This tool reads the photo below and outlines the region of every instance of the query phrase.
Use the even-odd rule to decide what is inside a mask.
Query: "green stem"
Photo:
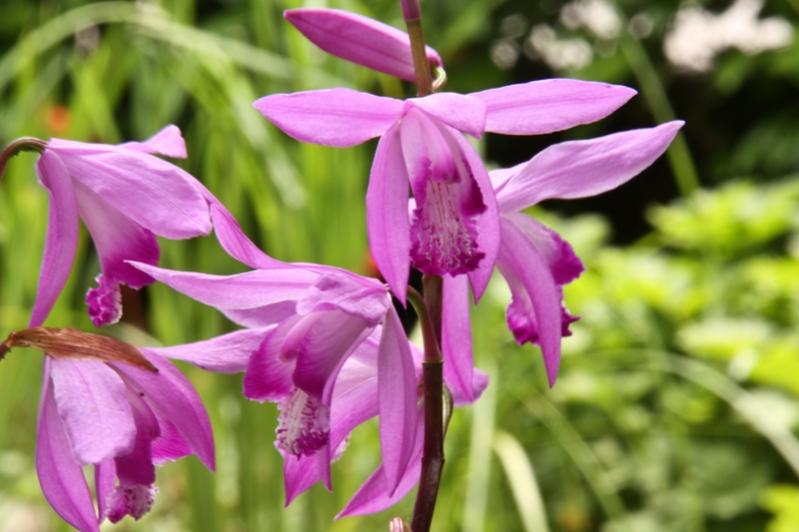
[[[632,70],[642,91],[642,95],[656,121],[660,123],[675,120],[676,115],[669,101],[664,87],[656,70],[641,43],[633,38],[626,36],[620,40],[621,50]],[[688,196],[700,187],[700,183],[696,168],[684,136],[680,131],[672,142],[667,153],[668,159],[678,188],[682,196]]]

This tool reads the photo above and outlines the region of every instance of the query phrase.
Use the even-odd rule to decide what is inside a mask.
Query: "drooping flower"
[[[410,51],[410,40],[406,32],[370,18],[343,10],[324,8],[298,8],[284,11],[284,18],[297,28],[307,38],[324,51],[352,62],[412,82],[415,78],[414,67]],[[427,46],[427,59],[432,67],[437,67],[443,64],[438,52]]]
[[[307,264],[290,264],[228,276],[219,276],[167,270],[140,263],[130,263],[157,280],[203,303],[216,307],[232,320],[249,328],[198,344],[160,350],[161,355],[188,360],[211,371],[244,372],[244,395],[253,400],[277,402],[280,412],[276,444],[288,464],[312,457],[322,472],[325,485],[331,489],[330,464],[338,452],[340,443],[331,440],[331,415],[337,408],[336,382],[349,360],[370,341],[376,345],[381,447],[389,485],[396,484],[409,461],[415,436],[416,380],[411,350],[384,284],[337,268]],[[292,474],[287,473],[287,493],[294,493]]]
[[[262,114],[291,136],[299,140],[340,147],[352,146],[381,136],[372,167],[366,201],[370,246],[375,262],[394,293],[404,303],[410,264],[427,274],[442,275],[468,274],[476,297],[481,295],[489,279],[498,252],[499,232],[499,214],[488,175],[479,157],[461,133],[479,137],[486,131],[513,135],[549,133],[600,119],[624,104],[635,92],[627,87],[565,79],[553,79],[503,87],[470,94],[439,93],[403,101],[345,89],[331,89],[265,96],[253,104]],[[415,199],[413,213],[409,214],[407,201],[409,187]]]
[[[568,243],[555,232],[521,211],[548,199],[572,199],[594,196],[622,185],[653,163],[667,148],[682,125],[683,121],[672,121],[653,128],[631,130],[589,140],[564,142],[549,147],[528,161],[508,169],[489,172],[500,210],[500,238],[497,266],[511,290],[512,298],[506,313],[507,323],[518,344],[533,343],[541,346],[550,386],[554,384],[559,366],[561,337],[570,335],[569,324],[576,320],[563,306],[562,287],[577,278],[583,270],[583,265]],[[463,276],[454,278],[444,277],[442,330],[445,376],[448,385],[469,397],[473,372],[469,322],[468,286]]]
[[[116,523],[128,515],[138,520],[151,509],[156,494],[154,466],[194,453],[209,469],[214,470],[214,444],[209,418],[195,390],[186,378],[165,358],[109,338],[67,329],[51,329],[38,327],[12,334],[5,344],[6,350],[16,345],[44,349],[46,357],[39,413],[36,455],[36,468],[43,493],[55,511],[68,523],[83,532],[99,532],[99,525],[105,518]],[[83,466],[94,466],[94,490],[97,510],[83,472]]]
[[[402,411],[393,412],[396,417],[407,418],[406,427],[413,429],[407,463],[399,472],[398,480],[391,479],[392,465],[385,460],[359,491],[341,515],[377,512],[392,505],[404,497],[418,481],[421,464],[421,453],[424,434],[421,389],[421,367],[423,355],[417,347],[407,342],[399,325],[391,320],[379,325],[352,351],[335,377],[326,430],[312,433],[327,432],[327,447],[307,454],[296,454],[284,448],[279,440],[288,432],[286,408],[282,406],[277,447],[284,459],[284,478],[286,505],[290,504],[296,497],[320,481],[329,486],[330,466],[346,449],[350,433],[359,425],[380,414],[380,432],[389,431],[393,421],[382,417],[394,392],[381,386],[381,374],[393,375],[396,380],[407,379],[408,391],[413,391],[414,400]],[[238,331],[207,340],[184,345],[150,349],[164,356],[185,360],[207,370],[230,373],[248,371],[256,352],[261,349],[270,330],[257,328]],[[399,372],[386,367],[391,360],[380,352],[385,349],[386,337],[401,350],[401,344],[408,344],[412,357],[412,366]],[[453,399],[456,406],[468,404],[478,397],[488,384],[487,376],[476,369],[469,400],[461,395],[459,390],[453,390]],[[269,386],[291,389],[295,386],[288,373],[277,371]],[[269,373],[263,373],[250,378],[265,381]],[[292,400],[296,408],[297,400],[295,395]],[[393,433],[397,440],[401,434]]]
[[[31,320],[33,327],[43,323],[66,282],[76,252],[78,233],[78,218],[82,219],[92,237],[100,262],[101,274],[96,278],[98,286],[89,290],[86,297],[90,317],[97,327],[113,323],[121,317],[120,284],[138,288],[153,282],[149,276],[125,263],[128,259],[157,264],[159,257],[158,236],[174,239],[183,239],[209,234],[213,227],[222,246],[233,256],[251,265],[268,265],[272,261],[248,240],[230,213],[200,182],[180,168],[153,155],[158,154],[179,158],[186,157],[185,145],[177,126],[168,126],[146,141],[114,145],[86,143],[53,138],[48,141],[37,164],[38,178],[50,195],[49,220],[36,301]]]

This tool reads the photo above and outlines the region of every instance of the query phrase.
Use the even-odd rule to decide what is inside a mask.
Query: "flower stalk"
[[[427,56],[425,43],[418,0],[402,0],[401,3],[403,14],[410,39],[411,49],[416,79],[417,95],[420,97],[427,96],[433,92],[433,83],[430,66]]]
[[[443,444],[444,439],[443,370],[443,360],[440,349],[441,343],[442,277],[433,275],[425,275],[423,279],[424,311],[419,315],[423,330],[424,348],[423,379],[424,421],[424,437],[421,475],[411,525],[413,532],[426,532],[430,530],[443,467],[445,462]],[[416,80],[417,96],[422,97],[433,93],[433,81],[427,56],[418,0],[402,0],[402,6],[411,45]]]
[[[5,174],[5,168],[9,159],[21,152],[26,151],[31,151],[39,153],[43,152],[47,146],[46,141],[33,137],[21,137],[9,143],[0,153],[0,182]]]

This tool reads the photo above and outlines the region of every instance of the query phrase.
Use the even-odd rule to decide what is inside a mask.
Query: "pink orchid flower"
[[[352,350],[334,379],[327,423],[312,423],[315,429],[307,433],[304,443],[321,440],[326,433],[327,446],[305,454],[288,451],[280,441],[292,432],[291,423],[314,412],[308,405],[295,403],[293,410],[281,405],[277,447],[284,459],[285,504],[289,505],[295,498],[318,482],[322,482],[330,489],[330,466],[346,449],[350,433],[358,426],[379,414],[381,434],[390,433],[398,440],[404,437],[390,428],[402,418],[403,431],[412,430],[405,445],[411,445],[406,465],[400,468],[395,480],[391,478],[393,464],[384,457],[383,464],[374,472],[339,516],[377,512],[392,505],[404,497],[419,480],[424,427],[420,401],[421,365],[423,356],[420,350],[405,339],[400,325],[392,318],[383,325],[379,325]],[[270,378],[268,373],[250,374],[256,352],[262,350],[274,328],[253,328],[234,332],[208,340],[177,346],[150,349],[160,355],[185,360],[207,370],[228,373],[248,371],[245,382],[245,395],[249,381],[260,381],[256,389],[272,388],[292,390],[296,387],[287,371],[277,371],[268,386],[263,386]],[[381,388],[381,373],[393,373],[396,380],[407,380],[405,393],[409,393],[414,399],[394,414],[394,419],[382,417],[393,400],[394,390]],[[387,343],[404,352],[407,345],[412,357],[412,366],[403,368],[402,374],[385,366],[391,360],[383,353]],[[472,389],[468,395],[476,400],[488,384],[488,376],[474,369]],[[453,399],[456,406],[472,403],[454,389]],[[251,398],[262,399],[267,396],[257,391]],[[280,401],[284,394],[278,393],[273,400]]]
[[[631,130],[589,140],[564,142],[549,147],[528,161],[508,169],[491,171],[490,175],[500,212],[500,236],[497,266],[511,290],[512,298],[506,313],[508,325],[518,344],[533,343],[541,346],[550,385],[554,385],[559,366],[561,337],[570,335],[569,324],[577,320],[564,309],[562,287],[577,278],[583,270],[583,265],[568,243],[555,232],[521,211],[547,199],[573,199],[593,196],[613,189],[627,182],[653,163],[668,147],[682,125],[683,121],[672,121],[653,128]],[[470,398],[474,371],[470,337],[468,287],[465,277],[444,277],[442,332],[445,378],[449,387]]]
[[[209,469],[214,470],[214,443],[209,419],[200,399],[191,384],[170,362],[156,354],[141,350],[141,354],[156,372],[122,362],[106,362],[76,354],[74,358],[46,358],[39,413],[36,455],[36,468],[43,493],[55,511],[68,523],[83,532],[100,532],[99,524],[106,518],[115,523],[128,515],[138,520],[151,509],[156,494],[154,466],[194,453]],[[97,511],[83,472],[83,466],[93,465]]]
[[[323,8],[298,8],[284,11],[284,18],[297,28],[304,36],[323,50],[331,54],[380,72],[395,76],[411,82],[415,79],[414,67],[410,50],[410,39],[406,32],[370,18],[343,10]],[[428,62],[434,67],[442,66],[442,60],[439,54],[428,46],[426,50]]]
[[[54,138],[48,142],[37,164],[38,178],[50,195],[49,220],[37,295],[31,320],[33,326],[43,323],[66,282],[77,248],[79,218],[83,220],[92,238],[99,257],[101,273],[97,278],[98,286],[89,290],[86,297],[90,317],[96,326],[115,323],[121,316],[120,284],[139,289],[153,281],[149,276],[124,262],[131,259],[156,265],[160,257],[156,235],[176,240],[210,234],[213,227],[222,246],[233,256],[249,263],[267,265],[273,262],[246,239],[236,221],[219,201],[195,178],[180,168],[153,155],[158,154],[179,158],[186,158],[186,147],[177,126],[168,126],[146,141],[113,145],[85,143]]]
[[[256,109],[285,132],[298,140],[339,147],[352,146],[380,136],[371,172],[366,201],[370,246],[375,262],[394,293],[404,304],[410,264],[427,274],[452,276],[467,273],[477,299],[483,293],[497,257],[500,233],[498,209],[489,177],[478,155],[461,133],[479,137],[485,132],[521,135],[550,133],[603,118],[625,103],[636,92],[626,87],[564,79],[554,79],[508,86],[469,94],[439,93],[403,101],[345,89],[331,89],[265,96],[253,103]],[[410,215],[407,202],[409,187],[415,199],[415,208]]]
[[[338,451],[339,443],[331,442],[331,414],[336,411],[336,382],[341,370],[377,329],[377,356],[381,449],[391,491],[411,459],[416,429],[415,419],[408,414],[416,410],[417,383],[410,348],[385,286],[380,282],[333,267],[291,264],[227,276],[219,276],[167,270],[140,263],[130,264],[174,289],[221,311],[232,320],[248,328],[201,343],[158,350],[164,356],[187,360],[211,371],[244,372],[244,395],[255,400],[276,402],[281,410],[276,445],[288,462],[313,457],[323,472],[325,485],[331,489],[330,464]]]

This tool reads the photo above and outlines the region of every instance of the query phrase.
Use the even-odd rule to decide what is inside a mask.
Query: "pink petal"
[[[90,532],[99,532],[98,521],[89,489],[80,466],[74,459],[66,432],[58,413],[49,378],[49,367],[46,361],[42,394],[39,413],[36,452],[36,468],[43,494],[55,511],[68,523],[81,531]]]
[[[240,330],[218,336],[207,340],[173,346],[145,348],[147,352],[165,358],[184,360],[208,371],[224,373],[234,373],[243,372],[247,367],[251,355],[259,346],[269,332],[266,328]]]
[[[460,135],[453,135],[454,139],[458,142],[462,153],[480,190],[486,210],[477,216],[477,239],[478,247],[485,254],[476,269],[468,274],[471,283],[475,301],[479,301],[489,282],[492,274],[498,251],[500,238],[499,217],[499,212],[490,178],[479,156],[468,142]]]
[[[411,82],[416,81],[409,40],[407,33],[367,17],[341,10],[321,8],[298,8],[284,11],[284,17],[291,23],[309,40],[328,53],[386,74],[392,75]],[[443,63],[437,52],[428,46],[426,50],[428,60],[432,66],[439,66]]]
[[[222,203],[208,192],[208,199],[210,207],[211,218],[215,235],[220,244],[227,253],[240,262],[252,268],[286,267],[286,264],[269,256],[257,247],[242,230],[238,222]]]
[[[134,260],[150,264],[157,264],[160,253],[157,241],[153,233],[137,224],[112,207],[103,202],[101,198],[77,182],[75,188],[79,212],[90,233],[100,261],[102,279],[97,279],[101,290],[105,288],[113,291],[118,301],[118,284],[125,284],[136,289],[154,282],[150,276],[126,263],[125,260]],[[109,309],[116,319],[96,319],[99,310],[90,305],[89,309],[95,326],[100,326],[115,322],[121,314],[121,308]]]
[[[292,377],[296,364],[296,360],[283,356],[281,351],[286,338],[300,318],[295,316],[282,323],[265,335],[257,348],[251,355],[243,381],[243,393],[249,399],[259,401],[279,401],[292,393],[295,387]]]
[[[41,325],[46,319],[61,291],[69,275],[76,251],[78,235],[78,220],[77,203],[74,191],[66,169],[58,156],[49,150],[45,150],[37,163],[37,172],[40,182],[47,190],[50,197],[47,233],[40,271],[36,298],[29,325],[33,327]]]
[[[367,221],[367,228],[371,254],[378,268],[394,294],[404,305],[405,301],[410,264],[410,226],[408,208],[408,176],[403,157],[399,135],[399,128],[395,125],[379,141],[371,170],[366,197]]]
[[[151,442],[152,461],[156,465],[160,465],[164,463],[173,461],[193,453],[189,445],[178,431],[174,424],[164,419],[159,419],[159,436]]]
[[[330,467],[327,446],[311,455],[297,457],[283,452],[284,460],[283,473],[284,477],[285,507],[289,506],[294,499],[321,480],[325,481],[326,487],[330,489],[329,475]]]
[[[345,516],[360,515],[378,512],[392,506],[401,500],[418,482],[421,469],[421,460],[423,444],[423,435],[424,429],[422,412],[417,415],[418,421],[417,434],[411,458],[407,467],[404,471],[395,490],[391,494],[386,478],[383,465],[379,466],[376,470],[359,489],[345,507],[336,517],[337,519]]]
[[[512,85],[470,94],[482,100],[487,107],[486,131],[514,135],[528,135],[549,133],[596,121],[610,114],[629,100],[637,92],[627,87],[596,82],[591,82],[568,79],[550,79]]]
[[[446,124],[458,130],[469,134],[477,138],[481,137],[485,129],[486,121],[486,105],[479,99],[472,96],[453,93],[435,93],[421,98],[413,98],[409,100],[412,104]]]
[[[118,456],[115,461],[116,467],[116,472],[121,484],[138,484],[149,486],[155,482],[155,471],[152,454],[151,443],[159,434],[159,426],[158,421],[151,409],[143,400],[134,393],[130,393],[130,401],[136,426],[134,445],[130,452],[122,456]]]
[[[389,496],[396,489],[409,462],[414,446],[417,424],[417,379],[408,340],[393,307],[386,317],[378,354],[378,381],[380,424],[380,434],[383,468]]]
[[[336,449],[345,442],[351,431],[366,420],[378,415],[379,402],[378,389],[378,340],[383,335],[379,327],[370,336],[360,343],[347,359],[337,377],[331,403],[331,423],[330,444],[332,449]]]
[[[235,323],[244,327],[255,328],[260,328],[271,327],[296,314],[296,301],[292,300],[286,300],[280,302],[250,309],[222,309],[223,314]]]
[[[127,142],[119,146],[152,154],[160,154],[169,157],[183,159],[187,158],[187,149],[180,129],[174,125],[168,125],[148,139],[142,142]]]
[[[553,145],[539,153],[528,162],[518,166],[497,192],[497,197],[502,210],[506,212],[518,211],[547,199],[572,199],[592,196],[614,189],[631,179],[654,162],[667,148],[684,122],[674,121],[652,128],[626,131],[589,140],[565,142]]]
[[[340,310],[350,315],[361,318],[371,326],[377,325],[383,318],[387,309],[391,304],[384,284],[376,280],[351,273],[345,270],[325,266],[323,269],[316,268],[321,274],[317,281],[297,303],[296,310],[297,314],[308,314],[315,311],[326,310]]]
[[[191,384],[174,365],[159,356],[150,354],[146,350],[141,352],[159,371],[154,373],[123,363],[116,363],[112,366],[125,380],[129,386],[141,394],[144,400],[158,418],[166,420],[173,424],[192,450],[209,469],[213,470],[215,466],[213,436],[208,415],[197,393]]]
[[[55,359],[50,362],[53,395],[76,459],[81,465],[94,464],[128,453],[132,448],[136,432],[133,416],[124,383],[114,371],[103,362],[92,360]]]
[[[95,488],[99,518],[101,523],[108,512],[107,504],[115,488],[116,478],[116,468],[114,459],[108,459],[95,466]]]
[[[201,187],[194,177],[173,164],[141,151],[115,146],[93,145],[93,152],[77,151],[72,148],[76,143],[53,138],[49,144],[52,150],[60,155],[72,179],[82,184],[99,196],[107,204],[122,213],[136,223],[158,235],[175,239],[190,238],[211,233],[211,224],[207,203],[203,196]]]
[[[227,276],[222,276],[164,269],[141,263],[130,262],[133,266],[145,272],[166,285],[202,303],[222,309],[254,309],[283,301],[300,299],[318,278],[318,274],[308,268],[288,267],[284,269],[274,269],[258,270]]]
[[[474,364],[472,350],[472,339],[470,318],[468,278],[463,275],[454,277],[445,276],[443,280],[443,293],[441,334],[442,348],[444,359],[444,373],[445,381],[456,401],[470,403],[474,401],[474,388],[473,384]]]
[[[523,213],[503,214],[503,219],[512,223],[528,240],[549,265],[553,278],[557,284],[562,285],[569,283],[578,278],[584,270],[584,266],[568,242],[561,238],[558,233],[542,224],[533,218]]]
[[[477,241],[479,217],[486,209],[480,189],[456,136],[462,138],[462,134],[432,118],[423,112],[413,108],[408,111],[403,119],[400,131],[403,153],[414,196],[415,204],[411,226],[411,242],[410,255],[414,266],[424,273],[434,275],[456,275],[474,270],[485,256]]]
[[[372,327],[362,319],[345,313],[339,310],[328,310],[315,312],[302,318],[287,337],[281,351],[287,357],[296,358],[296,367],[293,374],[294,384],[309,394],[321,398],[323,403],[329,405],[336,376],[347,357],[371,331]]]
[[[550,386],[554,385],[558,370],[560,354],[560,343],[562,327],[560,293],[547,263],[532,244],[516,226],[503,219],[501,226],[501,245],[497,264],[512,291],[514,300],[512,304],[521,308],[520,312],[526,313],[536,326],[537,343],[541,345]]]
[[[253,106],[272,122],[290,136],[302,141],[331,146],[344,147],[353,146],[384,134],[399,117],[404,104],[399,100],[377,96],[348,89],[339,88],[310,91],[287,94],[277,94],[266,96],[254,102]]]
[[[377,352],[379,336],[376,332],[359,345],[347,360],[337,378],[331,404],[330,425],[330,447],[333,451],[333,460],[346,448],[346,440],[352,430],[362,423],[378,414]],[[312,456],[303,456],[298,459],[289,455],[285,455],[284,473],[286,490],[286,505],[290,504],[294,498],[318,482],[324,480],[330,465],[323,463],[330,459],[327,452],[321,450]]]

